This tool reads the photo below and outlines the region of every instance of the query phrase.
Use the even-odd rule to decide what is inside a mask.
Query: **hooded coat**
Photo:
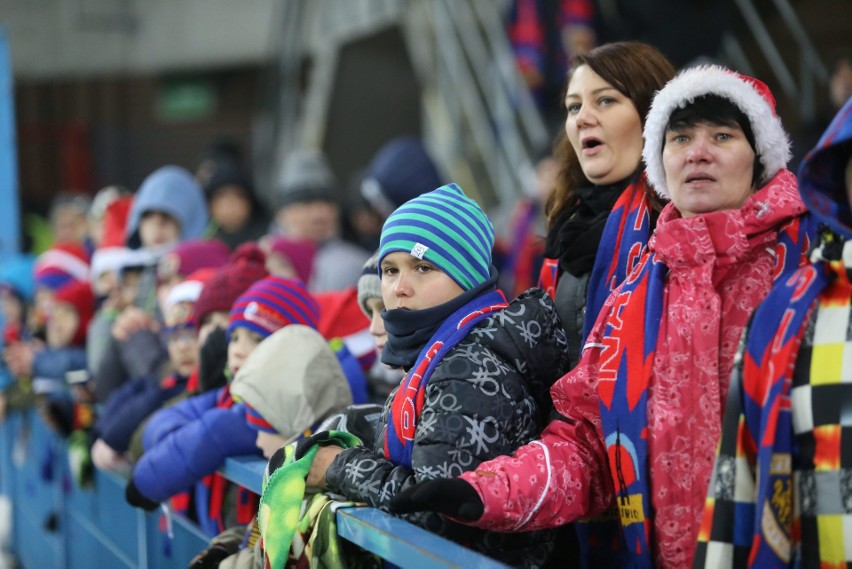
[[[135,249],[140,247],[139,225],[143,214],[149,211],[156,211],[165,213],[177,220],[180,228],[180,240],[199,239],[204,232],[209,220],[207,205],[202,189],[189,172],[179,166],[165,166],[156,170],[145,179],[136,194],[128,216],[126,231],[126,243],[130,248]]]
[[[635,475],[650,480],[651,507],[656,516],[648,522],[657,567],[684,567],[690,565],[719,434],[723,408],[737,344],[748,317],[772,285],[774,272],[781,253],[774,248],[781,230],[804,213],[794,174],[783,169],[740,208],[682,218],[672,203],[662,211],[645,257],[654,256],[668,268],[662,293],[663,307],[649,381],[647,411],[648,473]],[[589,337],[578,366],[556,382],[550,393],[561,417],[546,427],[541,439],[520,449],[514,456],[497,458],[461,476],[477,489],[485,510],[475,525],[503,531],[523,531],[556,526],[605,512],[615,501],[613,479],[616,467],[609,459],[602,426],[599,389],[600,371],[606,360],[603,332],[627,308],[616,304],[621,287],[609,296]],[[643,261],[634,272],[642,271]]]

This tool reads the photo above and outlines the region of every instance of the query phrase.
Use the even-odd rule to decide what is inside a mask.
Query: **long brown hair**
[[[585,65],[631,100],[636,108],[643,126],[654,95],[675,75],[675,70],[665,56],[652,46],[639,42],[615,42],[602,45],[573,59],[565,84],[565,91],[573,73],[578,67]],[[573,204],[575,189],[591,184],[582,171],[578,158],[563,129],[554,146],[554,156],[560,165],[554,189],[548,198],[546,208],[548,228],[552,228],[556,220],[565,208]],[[648,192],[653,204],[659,209],[659,200],[650,188]]]

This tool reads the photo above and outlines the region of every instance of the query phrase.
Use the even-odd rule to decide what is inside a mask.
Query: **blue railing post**
[[[9,45],[4,30],[0,26],[0,205],[0,258],[20,251],[20,217],[18,193],[18,174],[14,104],[13,78]]]

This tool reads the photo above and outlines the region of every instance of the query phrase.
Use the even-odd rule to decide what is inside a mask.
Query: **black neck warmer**
[[[549,231],[546,240],[545,257],[559,259],[560,269],[579,277],[592,271],[597,252],[609,214],[616,201],[632,180],[631,178],[618,183],[606,186],[593,186],[580,188],[576,191],[577,203],[560,215],[553,229]]]
[[[443,304],[431,308],[413,311],[409,310],[383,310],[382,314],[388,338],[381,357],[382,363],[397,368],[408,370],[414,365],[421,350],[437,330],[446,318],[472,299],[496,289],[497,277],[497,270],[492,265],[489,279],[480,285]]]

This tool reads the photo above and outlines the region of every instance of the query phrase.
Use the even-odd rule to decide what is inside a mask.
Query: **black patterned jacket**
[[[434,371],[426,388],[424,405],[416,427],[411,469],[396,465],[384,457],[384,440],[393,392],[385,403],[376,439],[371,446],[346,449],[336,457],[326,473],[329,489],[378,508],[384,508],[398,491],[420,481],[434,478],[455,476],[497,456],[511,454],[519,447],[535,439],[547,423],[552,408],[549,387],[568,370],[567,340],[549,295],[538,289],[531,289],[512,301],[506,309],[479,323],[443,360]],[[511,564],[534,567],[542,565],[553,544],[553,530],[518,534],[498,534],[456,524],[437,514],[426,513],[409,516],[409,520],[430,530]]]

